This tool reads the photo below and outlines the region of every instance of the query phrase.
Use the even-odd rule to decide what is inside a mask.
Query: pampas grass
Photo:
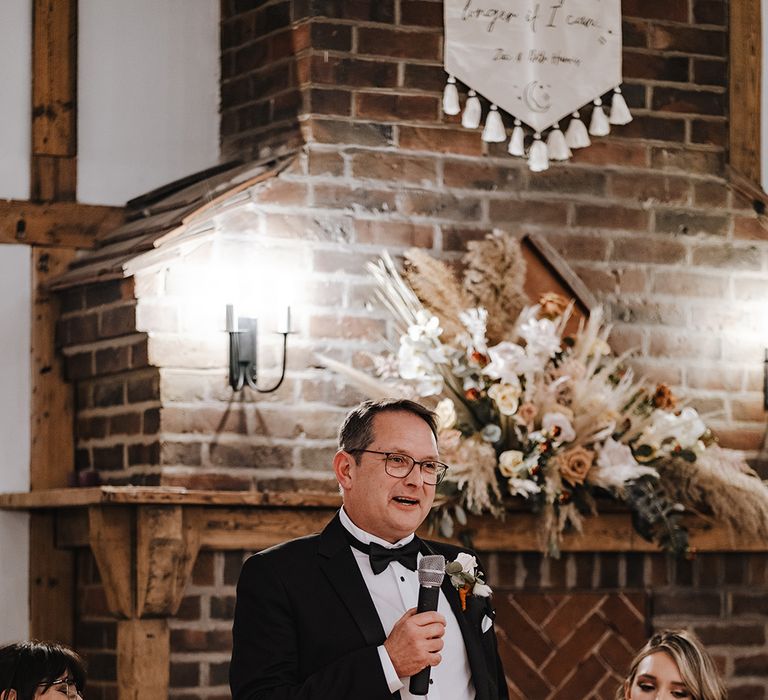
[[[445,481],[454,483],[459,491],[463,491],[463,503],[471,513],[491,512],[498,517],[502,511],[500,507],[501,496],[496,477],[497,458],[493,446],[482,440],[477,433],[441,451],[441,455],[452,465],[446,473]]]
[[[333,371],[345,378],[348,384],[369,398],[376,400],[390,398],[416,398],[411,391],[406,391],[405,386],[401,392],[390,383],[377,379],[371,375],[324,355],[317,353],[316,357],[324,367]]]
[[[438,318],[443,329],[442,341],[449,342],[466,331],[459,319],[459,314],[474,305],[470,297],[457,281],[452,269],[445,263],[434,258],[422,249],[411,249],[405,253],[406,264],[404,274],[409,285],[424,307]]]
[[[492,234],[479,241],[472,241],[467,244],[467,252],[463,258],[465,266],[463,285],[473,300],[472,306],[483,307],[488,311],[487,337],[490,346],[508,338],[523,307],[529,302],[523,290],[526,272],[526,266],[518,240],[512,236],[496,229]]]
[[[665,462],[659,469],[663,487],[687,507],[710,514],[719,522],[725,523],[736,535],[753,537],[764,540],[768,539],[768,487],[746,463],[741,453],[712,444],[693,463],[680,459]]]

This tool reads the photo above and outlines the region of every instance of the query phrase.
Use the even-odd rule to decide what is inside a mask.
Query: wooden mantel
[[[88,488],[64,488],[0,494],[0,509],[40,511],[55,511],[57,520],[56,545],[61,548],[92,547],[92,538],[101,534],[93,531],[94,517],[111,519],[107,512],[134,511],[142,517],[149,513],[165,512],[185,530],[184,537],[194,539],[196,548],[216,550],[262,549],[286,540],[321,530],[341,504],[340,495],[316,492],[244,492],[191,490],[175,487],[100,486]],[[601,508],[600,517],[585,517],[583,532],[566,535],[561,549],[565,552],[654,552],[658,546],[643,539],[633,530],[628,511],[619,505],[608,502]],[[470,516],[468,526],[472,532],[475,549],[482,552],[539,551],[535,522],[537,516],[520,504],[510,506],[503,524],[489,517]],[[686,521],[692,547],[699,552],[738,551],[768,551],[768,542],[747,539],[701,519],[691,517]],[[444,539],[423,529],[422,535],[434,539]],[[152,522],[153,527],[162,527],[160,522]]]
[[[38,490],[27,493],[0,494],[0,508],[45,513],[52,518],[50,549],[61,552],[89,546],[98,565],[111,614],[117,619],[118,700],[167,698],[170,654],[168,619],[176,614],[199,550],[257,550],[322,529],[340,505],[340,496],[326,493],[277,493],[194,491],[181,488],[103,486],[99,487]],[[599,517],[586,518],[583,534],[566,536],[561,550],[568,552],[656,552],[656,546],[641,539],[632,528],[628,512],[608,503]],[[536,515],[513,504],[503,524],[491,518],[469,518],[475,545],[480,552],[538,551]],[[699,551],[768,551],[768,542],[746,541],[700,520],[688,521],[691,544]],[[53,588],[32,588],[32,595],[49,599],[32,607],[44,610],[65,610],[73,591],[71,584]]]

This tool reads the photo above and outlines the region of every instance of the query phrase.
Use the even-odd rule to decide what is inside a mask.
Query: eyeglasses
[[[422,478],[425,484],[436,485],[440,483],[449,467],[444,463],[433,460],[426,460],[418,461],[407,455],[399,453],[385,452],[363,449],[352,449],[350,453],[369,453],[382,455],[386,458],[384,466],[386,474],[398,478],[404,478],[409,475],[415,466],[419,465]]]
[[[66,677],[57,679],[49,683],[47,682],[38,684],[38,687],[48,687],[53,688],[57,693],[66,694],[67,700],[82,700],[82,696],[75,683],[74,679],[70,677]]]

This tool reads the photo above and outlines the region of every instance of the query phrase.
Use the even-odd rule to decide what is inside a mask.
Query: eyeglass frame
[[[37,687],[42,687],[51,688],[58,685],[66,685],[67,691],[67,700],[73,700],[82,699],[83,697],[79,688],[77,687],[75,679],[70,676],[66,676],[49,682],[48,681],[37,684]],[[72,695],[70,689],[74,689],[74,695]]]
[[[409,455],[399,452],[387,452],[371,450],[367,449],[355,448],[346,451],[352,454],[357,453],[368,453],[377,454],[385,456],[384,465],[385,472],[390,476],[401,479],[405,478],[413,471],[414,467],[418,465],[420,469],[420,475],[425,484],[436,486],[441,483],[450,467],[446,464],[437,460],[430,459],[422,460],[416,460]],[[402,475],[391,474],[388,470],[388,465],[389,457],[395,455],[411,460],[412,464],[408,471]],[[444,468],[435,482],[431,483],[426,480],[422,466],[424,463],[431,463],[439,465]]]

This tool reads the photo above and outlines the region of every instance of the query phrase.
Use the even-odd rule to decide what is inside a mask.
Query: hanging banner
[[[497,106],[531,127],[537,135],[593,101],[600,107],[599,96],[615,88],[620,108],[612,116],[611,123],[627,123],[631,118],[618,88],[621,82],[621,0],[551,0],[547,3],[528,0],[444,0],[445,28],[445,68],[450,77],[449,86],[458,79],[471,89],[470,98],[477,92],[493,104],[491,116]],[[464,126],[474,126],[479,117],[478,103],[468,104],[469,115],[465,114]],[[600,109],[601,123],[594,125],[593,135],[609,133],[608,120]],[[446,113],[459,113],[458,99],[452,99],[446,90]],[[576,138],[571,147],[582,147],[590,141]],[[497,130],[484,140],[501,140]]]

